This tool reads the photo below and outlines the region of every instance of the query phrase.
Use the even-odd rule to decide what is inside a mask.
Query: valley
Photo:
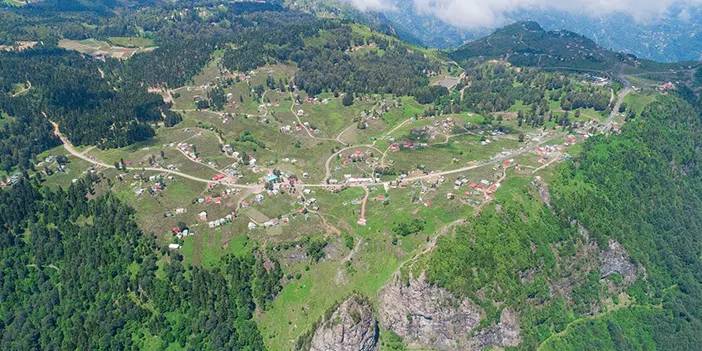
[[[349,110],[332,94],[310,97],[298,90],[283,92],[266,88],[260,97],[250,95],[251,88],[269,79],[294,81],[295,66],[268,66],[247,73],[240,82],[223,89],[229,100],[221,111],[192,105],[218,86],[226,74],[216,62],[192,80],[194,84],[160,92],[173,102],[174,110],[183,114],[183,122],[176,127],[158,128],[154,140],[130,147],[105,151],[89,147],[75,148],[54,122],[55,132],[62,142],[65,156],[85,164],[70,171],[95,174],[110,184],[110,189],[137,209],[137,221],[173,250],[182,252],[185,262],[214,267],[221,257],[258,247],[279,259],[289,279],[275,302],[258,316],[264,339],[271,349],[287,349],[335,302],[354,290],[370,296],[402,268],[412,266],[429,256],[440,237],[450,234],[466,218],[488,206],[503,187],[524,180],[547,178],[559,163],[576,155],[585,139],[620,128],[624,117],[616,111],[632,91],[628,86],[612,93],[613,112],[582,113],[575,126],[544,129],[518,125],[514,117],[492,124],[476,112],[423,116],[426,107],[404,97],[373,95],[356,98]],[[423,218],[420,231],[405,237],[383,223],[404,224],[412,217]],[[310,264],[309,237],[324,242],[319,262]],[[57,172],[57,184],[69,184]]]
[[[130,0],[77,2],[39,1],[0,9],[7,31],[0,54],[0,318],[0,343],[4,349],[277,350],[556,350],[693,349],[699,344],[702,234],[702,138],[702,68],[697,62],[659,63],[604,49],[588,38],[572,32],[545,30],[536,22],[518,22],[456,48],[444,50],[419,47],[365,17],[338,18],[350,8],[327,5],[322,13],[310,2],[204,0],[186,4]]]

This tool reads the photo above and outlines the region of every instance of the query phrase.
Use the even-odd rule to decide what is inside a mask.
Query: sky
[[[452,25],[467,29],[494,27],[509,22],[510,15],[518,11],[529,10],[547,10],[563,11],[595,17],[610,14],[626,14],[641,22],[653,21],[673,11],[683,17],[687,8],[702,5],[702,0],[567,0],[563,1],[555,0],[345,0],[359,9],[365,11],[393,11],[395,1],[412,1],[415,8],[419,13],[433,15]]]

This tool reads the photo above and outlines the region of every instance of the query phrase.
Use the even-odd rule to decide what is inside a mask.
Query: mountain
[[[421,32],[415,28],[407,27],[399,24],[396,18],[392,17],[394,13],[390,13],[371,11],[362,11],[344,2],[336,0],[284,0],[281,2],[291,9],[315,14],[320,17],[328,17],[345,19],[364,24],[376,31],[395,36],[400,38],[404,41],[416,45],[425,45],[425,40],[421,36]]]
[[[540,23],[547,30],[566,30],[582,34],[592,39],[601,46],[613,50],[633,54],[639,57],[664,62],[670,62],[702,59],[702,6],[689,8],[673,8],[659,18],[643,22],[625,14],[615,13],[599,16],[585,16],[568,12],[544,9],[516,11],[506,14],[502,24],[524,21],[534,21]],[[376,12],[388,21],[387,25],[393,28],[404,39],[418,40],[420,45],[445,49],[454,48],[470,40],[476,39],[487,34],[496,28],[463,28],[446,22],[435,16],[417,10],[412,1],[397,1],[393,1],[394,9]],[[330,2],[327,0],[307,0],[307,2]],[[367,11],[366,16],[375,12]]]
[[[204,0],[48,0],[18,8],[0,8],[0,340],[1,350],[206,350],[395,351],[411,349],[452,351],[513,350],[697,350],[702,341],[702,136],[702,70],[655,62],[607,49],[587,37],[567,30],[550,30],[533,21],[516,22],[450,51],[427,49],[397,39],[417,32],[416,42],[428,39],[420,28],[444,26],[431,15],[400,23],[388,13],[363,12],[331,0],[264,1]],[[587,70],[605,71],[619,80],[594,78]]]
[[[629,55],[617,54],[600,47],[593,41],[581,35],[567,31],[546,31],[537,22],[519,22],[499,29],[487,36],[468,43],[451,52],[450,57],[458,62],[478,58],[494,58],[505,59],[517,65],[547,67],[573,67],[602,70],[610,68],[618,64],[625,64],[635,66],[639,64],[636,57]]]
[[[458,62],[483,59],[504,59],[515,65],[546,68],[551,69],[573,69],[580,70],[613,71],[619,72],[623,70],[630,72],[660,71],[670,69],[680,69],[681,64],[665,64],[638,58],[634,55],[616,52],[603,48],[592,40],[582,35],[565,30],[547,31],[535,22],[527,21],[512,24],[499,29],[489,35],[477,40],[467,43],[449,53],[450,58]]]
[[[670,62],[692,60],[702,60],[702,7],[679,12],[673,11],[661,18],[646,22],[638,21],[629,16],[619,14],[593,18],[565,12],[552,11],[546,12],[527,12],[515,19],[522,20],[535,20],[548,30],[564,29],[579,33],[591,38],[601,46],[614,50],[633,54],[639,57],[662,62]]]
[[[489,33],[489,30],[479,30],[470,32],[446,23],[437,17],[430,15],[416,12],[411,1],[401,1],[396,3],[396,11],[386,11],[382,13],[388,20],[390,25],[398,32],[403,40],[408,40],[408,37],[401,35],[404,33],[410,34],[412,39],[418,40],[418,44],[425,46],[443,49],[454,48],[470,40],[475,39],[482,35]]]

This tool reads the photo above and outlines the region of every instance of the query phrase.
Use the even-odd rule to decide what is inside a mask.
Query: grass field
[[[368,296],[375,305],[377,292],[410,259],[413,268],[422,266],[414,256],[426,251],[434,236],[451,234],[448,225],[469,217],[499,195],[472,190],[467,183],[501,184],[503,177],[529,183],[537,175],[548,178],[550,161],[566,152],[577,153],[579,145],[560,148],[569,132],[550,123],[542,128],[519,127],[513,115],[528,108],[519,101],[499,119],[468,112],[425,117],[426,108],[412,98],[377,94],[357,97],[351,107],[342,106],[341,97],[328,93],[310,99],[304,92],[265,88],[261,97],[251,91],[269,78],[292,81],[297,69],[294,65],[271,65],[237,75],[221,69],[218,54],[189,85],[172,90],[175,110],[181,113],[185,120],[173,128],[157,127],[154,139],[123,148],[104,150],[88,147],[78,148],[87,156],[111,165],[124,160],[130,172],[97,168],[95,173],[102,177],[98,191],[110,189],[136,210],[136,219],[145,232],[155,234],[162,245],[178,242],[186,264],[217,267],[225,254],[241,255],[258,248],[280,261],[285,274],[282,291],[269,308],[255,314],[267,346],[272,350],[290,350],[298,337],[309,330],[328,308],[355,291]],[[47,177],[48,184],[65,187],[91,167],[87,162],[70,155],[67,171]],[[382,182],[332,189],[324,185],[328,163],[331,178],[344,182],[345,176],[372,178],[386,165],[392,170],[381,176]],[[195,110],[195,99],[205,99],[217,85],[231,96],[222,111]],[[284,191],[264,191],[262,178],[276,171],[295,176],[298,186]],[[62,46],[90,52],[115,50],[109,43],[93,41],[64,41]],[[154,44],[142,38],[110,38],[110,43],[127,50]],[[239,178],[227,184],[207,183],[226,167],[235,168]],[[405,236],[398,234],[395,227],[416,219],[424,221],[419,232]],[[317,263],[306,250],[310,240],[325,240],[324,255]],[[342,160],[358,149],[369,153],[367,161],[347,163]],[[164,172],[144,171],[144,166],[175,170],[200,179],[192,180]],[[160,342],[145,332],[141,340],[145,349],[161,348]],[[631,95],[626,103],[638,110],[648,102],[645,96]],[[186,225],[193,235],[179,240],[170,232],[174,227]],[[603,120],[604,116],[594,110],[581,110],[581,119]],[[549,157],[535,153],[537,143],[555,150]],[[60,146],[38,157],[65,155],[67,150]],[[242,162],[222,152],[226,145],[242,157]],[[208,223],[231,215],[231,219],[214,228]],[[405,140],[427,145],[404,148]],[[399,183],[401,172],[414,180]],[[561,109],[558,101],[551,101],[551,109]],[[394,143],[403,145],[399,150],[390,150]],[[507,183],[498,194],[510,191]],[[497,132],[502,127],[509,132]]]
[[[154,40],[150,38],[138,37],[109,37],[107,40],[111,45],[132,48],[143,48],[156,46]]]
[[[139,52],[149,51],[155,49],[152,47],[130,47],[114,46],[107,42],[94,39],[74,40],[63,39],[59,41],[59,47],[69,50],[73,50],[84,54],[96,57],[105,56],[120,59],[128,59]],[[123,41],[128,40],[123,38]]]
[[[654,93],[641,92],[639,92],[630,94],[625,98],[624,102],[629,109],[639,114],[641,113],[646,106],[655,100],[656,96]]]

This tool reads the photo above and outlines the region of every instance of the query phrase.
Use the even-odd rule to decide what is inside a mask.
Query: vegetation
[[[697,234],[702,223],[696,215],[702,208],[699,198],[702,182],[699,165],[701,155],[696,135],[702,132],[700,115],[682,100],[663,97],[647,107],[640,117],[628,124],[621,135],[595,138],[587,143],[581,155],[557,174],[552,190],[555,212],[544,206],[527,191],[507,195],[495,205],[488,208],[468,226],[459,230],[455,238],[441,240],[427,264],[430,280],[479,303],[492,315],[498,316],[492,301],[502,301],[520,311],[525,338],[520,348],[535,349],[547,336],[554,335],[543,347],[547,349],[621,349],[625,346],[649,348],[653,345],[667,349],[688,349],[700,341],[700,280],[694,277],[700,270],[697,256],[701,248]],[[589,236],[600,248],[606,248],[610,239],[621,242],[636,262],[646,268],[647,278],[626,289],[633,301],[619,312],[591,318],[595,307],[602,304],[608,295],[598,271],[588,267],[599,258],[585,256],[581,249],[588,244],[572,223],[578,223],[588,230]],[[565,276],[570,276],[572,295],[561,296],[548,289],[562,283]],[[614,284],[622,283],[613,277]],[[567,266],[557,262],[569,262]]]
[[[661,98],[644,110],[640,117],[627,125],[621,136],[598,140],[588,145],[578,162],[563,170],[555,185],[555,201],[563,216],[577,219],[592,231],[595,239],[601,244],[610,239],[619,240],[630,252],[633,258],[647,268],[650,293],[644,296],[637,296],[639,303],[661,303],[666,313],[658,314],[650,323],[656,344],[669,349],[688,349],[698,343],[702,326],[700,313],[700,280],[696,278],[700,271],[700,261],[688,259],[697,256],[700,250],[700,238],[693,233],[699,233],[702,223],[697,215],[702,207],[699,195],[702,189],[701,158],[697,135],[702,131],[700,115],[685,102],[672,98]],[[644,321],[631,326],[639,329]],[[657,205],[651,205],[654,198]]]
[[[628,77],[642,89],[627,96],[612,122],[626,122],[621,134],[599,135],[623,85],[597,79],[612,67],[646,71],[652,63],[601,49],[583,37],[568,32],[546,32],[532,22],[510,26],[450,54],[461,66],[447,60],[444,53],[414,47],[387,35],[347,21],[290,11],[273,2],[206,0],[170,2],[132,0],[46,1],[0,12],[0,46],[33,39],[38,46],[21,50],[5,45],[0,53],[0,345],[7,349],[288,349],[308,346],[316,323],[353,291],[374,299],[399,269],[423,270],[429,281],[481,306],[480,330],[496,324],[507,307],[519,316],[521,349],[610,349],[695,348],[702,334],[699,257],[702,202],[699,86],[676,82],[677,91],[661,98],[649,76]],[[621,243],[636,268],[635,277],[601,272],[603,253],[614,241]],[[410,343],[390,330],[381,330],[379,343],[384,350],[406,350]],[[75,53],[59,43],[99,43],[100,48]],[[82,154],[60,146],[52,121]],[[595,70],[595,74],[543,69],[556,64],[564,70]]]
[[[546,31],[538,24],[534,22],[518,22],[499,29],[488,36],[468,43],[451,52],[450,57],[459,62],[465,62],[480,59],[504,59],[515,65],[522,66],[539,67],[560,70],[605,71],[613,71],[622,67],[641,71],[650,70],[655,71],[660,66],[676,67],[678,64],[660,64],[638,58],[632,55],[610,51],[599,46],[593,41],[581,35],[568,31]]]
[[[0,271],[4,279],[0,292],[1,339],[5,349],[118,349],[143,348],[147,339],[161,345],[200,349],[236,349],[259,350],[264,348],[262,339],[252,318],[254,310],[274,297],[279,289],[280,268],[265,269],[262,259],[250,254],[244,257],[227,257],[219,270],[209,270],[198,267],[183,267],[181,255],[160,250],[153,237],[141,233],[133,219],[133,211],[109,194],[86,201],[92,190],[91,180],[82,180],[65,190],[47,190],[24,179],[10,190],[0,192]]]
[[[549,72],[527,68],[516,69],[501,63],[484,63],[475,65],[466,70],[465,81],[468,86],[462,87],[462,93],[454,92],[445,96],[436,96],[436,109],[444,113],[456,113],[462,111],[475,112],[489,116],[485,123],[492,121],[492,113],[506,111],[515,111],[518,126],[541,127],[548,123],[565,127],[571,126],[577,122],[583,109],[590,109],[602,113],[609,109],[611,91],[605,87],[583,84],[577,75]]]
[[[404,237],[409,235],[416,234],[422,231],[425,227],[425,221],[418,219],[412,219],[414,220],[399,223],[394,226],[393,231],[396,234]]]

